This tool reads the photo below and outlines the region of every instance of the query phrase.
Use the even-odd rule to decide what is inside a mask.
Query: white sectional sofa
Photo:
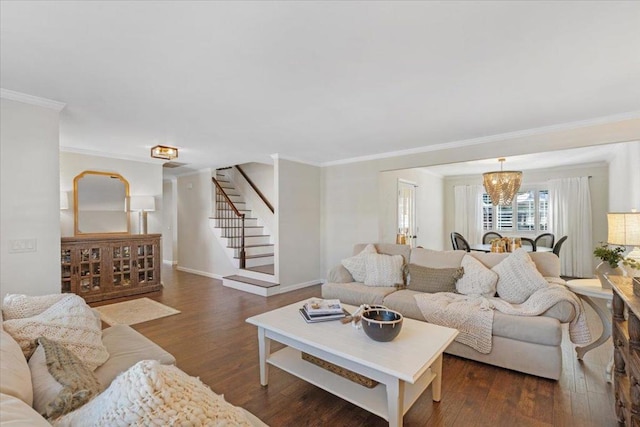
[[[452,343],[445,353],[513,370],[557,380],[562,370],[561,339],[563,334],[561,324],[570,322],[577,315],[573,304],[561,301],[538,316],[518,316],[495,312],[492,329],[492,348],[490,354],[484,354],[459,342]],[[397,311],[407,317],[426,321],[416,302],[416,291],[397,286],[368,286],[363,283],[355,282],[349,271],[341,264],[331,269],[322,288],[322,298],[335,298],[352,305],[371,304],[380,304]],[[507,257],[508,253],[488,253],[456,251],[434,251],[420,248],[412,249],[407,245],[384,244],[375,244],[378,254],[402,255],[407,263],[433,268],[452,268],[460,266],[463,258],[467,254],[474,257],[487,267],[492,268]],[[557,256],[552,253],[536,253],[530,255],[539,272],[546,278],[555,283],[564,283],[560,277],[560,265]],[[359,244],[354,246],[353,255],[360,254],[367,244]]]

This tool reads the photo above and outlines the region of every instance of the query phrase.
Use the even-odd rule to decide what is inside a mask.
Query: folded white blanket
[[[487,354],[491,352],[492,340],[493,310],[497,310],[506,314],[521,316],[536,316],[543,313],[554,305],[562,301],[568,301],[574,308],[576,315],[569,323],[570,340],[576,344],[585,344],[591,341],[591,337],[586,320],[581,300],[573,293],[563,286],[550,283],[548,287],[535,291],[523,304],[511,304],[499,298],[487,298],[480,296],[470,296],[451,293],[427,293],[415,295],[416,301],[427,322],[458,329],[460,333],[455,340],[469,346],[482,353]]]

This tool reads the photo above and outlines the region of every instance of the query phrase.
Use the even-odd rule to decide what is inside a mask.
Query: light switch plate
[[[31,239],[23,239],[9,240],[9,253],[22,253],[37,252],[37,239],[33,238]]]

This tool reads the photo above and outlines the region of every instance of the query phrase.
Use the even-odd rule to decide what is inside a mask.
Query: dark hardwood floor
[[[320,285],[266,298],[223,287],[220,281],[178,271],[165,266],[163,270],[164,290],[143,295],[180,310],[180,314],[132,326],[174,355],[180,368],[203,381],[233,404],[245,407],[272,427],[289,426],[388,426],[387,422],[376,416],[276,368],[271,368],[269,386],[264,388],[259,385],[257,338],[256,328],[244,321],[250,316],[313,296],[320,296]],[[444,360],[442,399],[440,403],[432,402],[430,388],[423,394],[404,417],[404,426],[614,426],[612,385],[605,383],[604,371],[612,350],[610,342],[588,353],[583,362],[579,362],[565,329],[563,348],[563,374],[559,381],[547,380],[447,355]],[[595,339],[601,331],[601,325],[594,312],[588,307],[589,324]]]

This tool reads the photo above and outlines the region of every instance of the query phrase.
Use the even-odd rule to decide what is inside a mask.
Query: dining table
[[[492,244],[473,244],[469,246],[471,251],[486,252],[491,252]],[[552,252],[554,248],[546,247],[542,247],[536,247],[536,252]],[[529,252],[533,251],[532,247],[528,245],[523,245],[522,247]]]

